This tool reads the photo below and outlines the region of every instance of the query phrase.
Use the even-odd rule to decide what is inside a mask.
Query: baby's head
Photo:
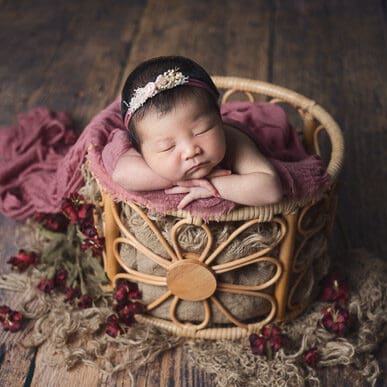
[[[129,137],[132,144],[138,151],[141,151],[139,141],[136,130],[136,124],[150,111],[155,111],[162,115],[166,114],[174,108],[178,102],[194,99],[200,100],[204,107],[219,113],[217,100],[219,96],[219,92],[207,72],[198,64],[190,59],[179,56],[165,56],[151,59],[142,63],[131,72],[126,81],[122,92],[121,109],[122,117],[129,132]],[[137,89],[141,89],[150,83],[155,82],[157,77],[172,69],[176,69],[190,80],[194,80],[194,85],[187,83],[163,91],[148,99],[133,113],[128,112],[130,103]],[[200,86],[195,86],[195,81],[200,81],[196,84]]]
[[[206,71],[195,62],[187,58],[176,56],[169,56],[152,59],[141,64],[129,75],[123,90],[121,108],[123,119],[128,130],[131,143],[142,155],[148,165],[161,175],[172,180],[204,177],[216,165],[223,159],[225,151],[225,141],[218,103],[219,92]]]

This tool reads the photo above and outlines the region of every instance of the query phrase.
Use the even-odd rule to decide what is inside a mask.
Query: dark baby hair
[[[144,87],[149,82],[154,82],[158,75],[162,74],[169,69],[178,69],[186,76],[204,82],[211,89],[212,93],[203,88],[193,86],[184,84],[161,92],[153,97],[148,99],[143,106],[134,113],[130,120],[128,129],[130,142],[137,151],[140,151],[140,146],[135,129],[136,122],[144,117],[147,112],[153,109],[162,114],[167,113],[173,109],[177,102],[191,98],[196,98],[203,102],[203,106],[207,106],[209,110],[213,110],[219,113],[219,107],[217,101],[219,93],[215,85],[206,71],[198,64],[192,60],[181,56],[163,56],[148,60],[142,63],[133,70],[128,77],[123,88],[121,103],[121,113],[124,120],[131,99],[136,89]]]

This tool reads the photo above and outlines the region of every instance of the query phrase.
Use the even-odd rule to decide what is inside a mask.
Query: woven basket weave
[[[313,298],[317,288],[316,272],[321,274],[328,265],[326,258],[326,242],[332,227],[336,203],[335,185],[343,162],[344,145],[341,130],[329,114],[314,101],[290,90],[268,83],[241,78],[223,77],[213,77],[214,82],[223,94],[222,103],[227,101],[236,93],[245,95],[250,101],[265,98],[272,103],[280,103],[292,107],[299,117],[302,124],[299,129],[307,152],[320,154],[319,135],[325,130],[330,143],[330,155],[327,167],[330,183],[324,190],[301,200],[284,200],[275,204],[257,207],[241,206],[216,220],[212,218],[206,225],[200,217],[193,217],[185,211],[170,212],[168,216],[174,219],[168,238],[163,235],[165,230],[159,229],[156,221],[147,215],[147,211],[131,202],[125,203],[135,215],[140,217],[155,236],[166,253],[162,255],[156,253],[144,243],[139,241],[124,223],[120,212],[121,205],[115,203],[102,191],[101,209],[105,241],[104,264],[105,270],[112,283],[122,278],[161,288],[161,296],[147,304],[147,314],[136,316],[137,320],[161,327],[177,335],[199,338],[216,339],[235,339],[258,331],[265,325],[273,321],[284,322],[292,319],[303,311]],[[222,263],[217,262],[217,256],[247,230],[262,223],[275,224],[280,231],[280,237],[272,244],[247,255]],[[266,313],[253,321],[242,321],[236,316],[220,301],[222,293],[243,297],[261,298],[268,306]],[[219,280],[221,273],[243,270],[262,263],[273,265],[272,276],[263,283],[247,285],[236,282],[224,283]],[[164,276],[139,272],[125,262],[121,255],[122,245],[128,245],[142,254],[165,272]],[[202,251],[194,253],[183,250],[179,244],[179,236],[186,225],[195,225],[208,238]],[[179,320],[177,312],[182,301],[201,304],[204,318],[196,322]],[[231,222],[236,225],[225,241],[219,242],[214,239],[212,227],[220,222]],[[158,318],[151,315],[153,311],[168,301],[169,318]],[[229,322],[228,326],[216,324],[213,320],[214,309]]]

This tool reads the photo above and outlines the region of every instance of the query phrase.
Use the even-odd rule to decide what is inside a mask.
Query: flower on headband
[[[164,90],[171,89],[177,86],[184,84],[188,82],[188,77],[183,75],[177,68],[168,70],[162,74],[158,75],[154,82],[148,82],[144,87],[136,89],[133,96],[130,101],[128,109],[128,113],[131,114],[137,110],[149,99],[153,97],[159,93]]]
[[[130,102],[129,111],[133,113],[135,111],[141,107],[148,99],[155,95],[156,87],[155,83],[150,81],[147,85],[141,88],[136,89],[135,93]]]
[[[164,90],[174,88],[174,87],[185,83],[188,81],[188,77],[184,76],[181,72],[177,71],[179,69],[170,69],[157,77],[155,83],[157,89],[160,90]]]

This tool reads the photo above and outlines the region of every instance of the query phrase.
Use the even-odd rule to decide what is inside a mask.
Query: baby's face
[[[150,168],[160,176],[173,182],[182,180],[202,178],[208,175],[224,158],[226,147],[222,121],[217,113],[205,110],[198,101],[194,99],[179,103],[174,109],[163,115],[155,111],[148,112],[136,125],[136,130],[140,143],[142,156]]]

